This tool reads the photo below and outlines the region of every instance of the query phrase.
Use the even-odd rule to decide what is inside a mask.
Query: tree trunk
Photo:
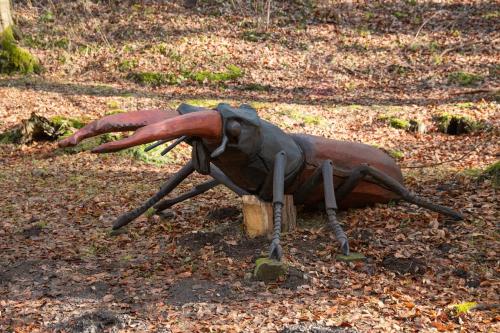
[[[10,0],[0,0],[0,33],[2,33],[7,27],[12,26],[13,26],[13,23],[11,11]]]

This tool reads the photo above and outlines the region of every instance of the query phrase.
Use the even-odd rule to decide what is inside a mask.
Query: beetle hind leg
[[[451,217],[457,220],[462,220],[463,216],[459,213],[449,208],[429,202],[420,198],[412,193],[396,180],[388,175],[373,167],[368,165],[361,165],[353,170],[346,181],[341,185],[337,191],[337,194],[340,200],[349,194],[364,177],[369,176],[382,186],[399,195],[404,200],[408,202]]]

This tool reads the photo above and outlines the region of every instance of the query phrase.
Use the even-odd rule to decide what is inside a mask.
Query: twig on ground
[[[441,12],[439,11],[435,12],[435,13],[425,20],[423,22],[418,29],[414,37],[414,40],[417,39],[421,31],[426,24],[433,18],[438,14]]]
[[[452,95],[459,95],[470,94],[485,93],[489,93],[496,94],[500,92],[500,88],[496,87],[492,87],[494,88],[480,88],[476,89],[459,91],[449,93]]]

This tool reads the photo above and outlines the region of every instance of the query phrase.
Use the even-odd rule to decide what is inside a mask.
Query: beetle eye
[[[237,121],[233,120],[229,120],[226,126],[227,133],[232,137],[235,138],[239,137],[239,136],[241,132],[241,124]]]

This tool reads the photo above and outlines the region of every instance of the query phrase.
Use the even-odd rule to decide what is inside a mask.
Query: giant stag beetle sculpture
[[[285,194],[292,194],[296,204],[316,208],[324,203],[329,225],[340,244],[342,252],[347,255],[349,251],[348,239],[335,217],[338,208],[360,207],[400,199],[458,219],[463,218],[460,214],[448,208],[425,201],[412,194],[404,187],[401,170],[392,158],[380,150],[365,144],[333,140],[304,134],[287,134],[275,125],[259,118],[255,110],[246,104],[234,109],[226,104],[219,104],[214,110],[182,104],[177,110],[147,110],[111,115],[92,122],[58,144],[62,147],[76,145],[83,139],[107,132],[136,130],[134,134],[124,139],[103,144],[93,149],[93,153],[105,153],[160,140],[148,148],[148,150],[172,140],[177,139],[161,153],[165,154],[183,140],[192,146],[192,159],[164,184],[158,192],[141,206],[119,217],[113,225],[114,230],[124,226],[153,206],[159,212],[175,204],[204,192],[220,184],[224,185],[239,195],[252,194],[268,202],[272,202],[274,213],[274,232],[269,254],[271,258],[280,260],[282,256],[280,241],[282,210]],[[160,200],[167,195],[194,171],[214,178],[197,186],[190,191],[175,198]]]

